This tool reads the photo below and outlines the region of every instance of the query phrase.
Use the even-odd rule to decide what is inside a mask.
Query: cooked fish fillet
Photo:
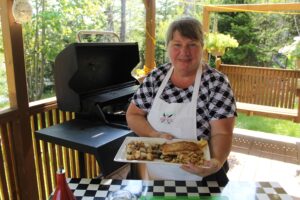
[[[199,146],[196,143],[187,141],[180,141],[178,142],[166,143],[162,145],[162,153],[165,154],[173,154],[175,152],[183,152],[198,151],[200,150]]]

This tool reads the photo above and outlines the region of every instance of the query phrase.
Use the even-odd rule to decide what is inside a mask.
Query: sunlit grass
[[[264,132],[277,134],[296,137],[300,137],[300,124],[287,120],[284,120],[269,118],[258,116],[248,116],[244,114],[240,113],[239,112],[238,117],[236,123],[236,127],[239,128],[251,130]]]

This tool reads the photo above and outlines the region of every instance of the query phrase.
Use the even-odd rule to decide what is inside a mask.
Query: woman
[[[144,137],[157,137],[170,139],[174,138],[187,139],[199,139],[203,138],[209,140],[211,156],[211,160],[206,162],[203,167],[198,167],[191,164],[185,164],[180,167],[169,165],[147,164],[147,169],[150,179],[195,180],[200,180],[204,177],[209,177],[216,180],[224,181],[228,180],[226,174],[223,169],[223,165],[228,157],[231,147],[232,141],[232,135],[236,113],[236,109],[235,102],[232,91],[226,77],[222,74],[201,61],[203,52],[203,35],[201,23],[197,20],[193,18],[182,18],[171,23],[166,36],[167,53],[171,62],[155,69],[146,77],[130,103],[126,116],[129,127],[137,134]]]

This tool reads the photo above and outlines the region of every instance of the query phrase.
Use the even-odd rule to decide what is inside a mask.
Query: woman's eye
[[[190,46],[188,47],[193,47],[191,48],[197,47],[197,44],[193,43],[188,45]]]
[[[173,44],[175,45],[173,46],[178,48],[182,46],[179,44]]]

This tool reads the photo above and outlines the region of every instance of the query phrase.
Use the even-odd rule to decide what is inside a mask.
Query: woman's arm
[[[233,130],[235,121],[235,117],[229,117],[231,118],[227,118],[219,120],[213,120],[210,122],[211,128],[211,133],[210,146],[211,158],[215,159],[219,162],[218,166],[219,170],[222,167],[226,160],[231,150]]]
[[[221,168],[225,162],[230,152],[232,144],[232,138],[234,125],[235,121],[235,117],[229,117],[231,118],[227,118],[219,120],[213,120],[210,122],[211,128],[211,138],[209,142],[210,146],[211,160],[206,162],[205,162],[203,167],[197,167],[191,164],[184,165],[181,167],[185,170],[203,177],[210,175],[217,172],[217,171],[221,169]]]
[[[170,134],[166,133],[163,134],[157,131],[153,128],[152,127],[147,120],[146,113],[135,105],[135,104],[131,102],[126,113],[126,118],[129,128],[134,132],[140,136],[147,137],[160,137],[168,139],[172,139],[174,137]]]

